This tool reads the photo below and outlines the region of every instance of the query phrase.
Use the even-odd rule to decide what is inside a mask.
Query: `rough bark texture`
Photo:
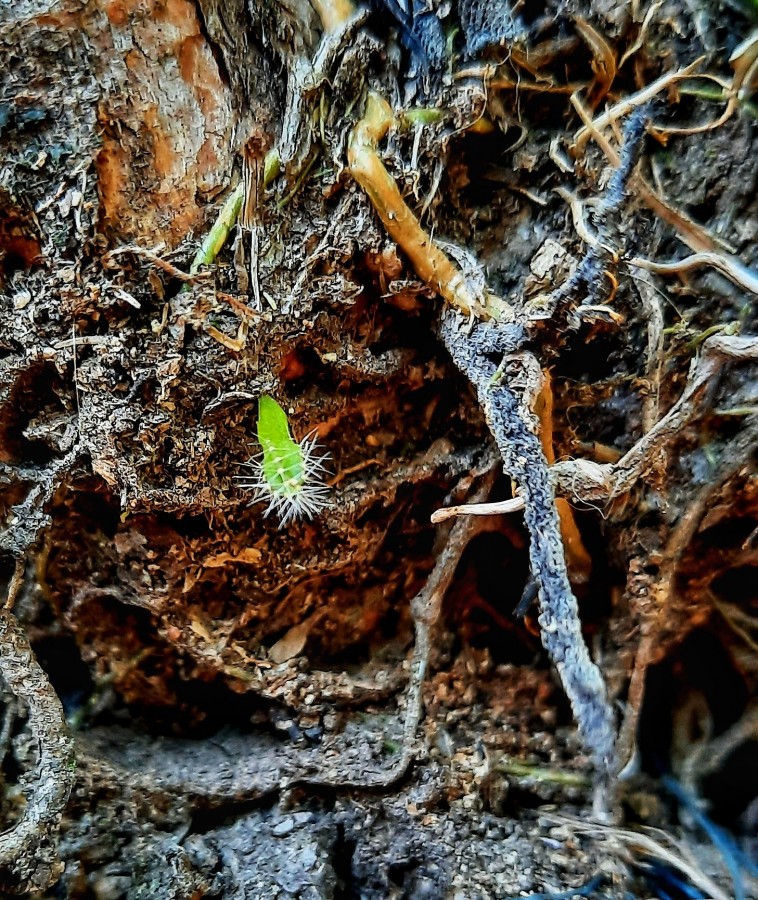
[[[702,896],[735,895],[755,893],[758,727],[758,488],[755,479],[758,226],[755,4],[562,2],[515,8],[475,1],[361,7],[247,0],[0,0],[0,568],[13,610],[0,613],[0,892],[70,898],[499,898],[589,885],[584,896],[649,898],[697,884]],[[409,208],[482,305],[519,339],[503,343],[497,325],[451,325],[442,303],[383,228],[376,198],[350,178],[347,146],[370,91],[388,101],[395,119],[375,149]],[[314,431],[330,455],[332,503],[324,515],[279,529],[237,480],[256,447],[257,399],[269,393],[285,407],[296,439]],[[248,186],[241,222],[213,264],[187,278],[198,247],[240,179]],[[582,131],[584,121],[703,56],[698,68],[670,81],[622,140],[623,119]],[[435,528],[430,514],[449,504],[512,498],[516,490],[527,511]],[[680,810],[654,780],[666,771],[735,838],[727,853],[692,808]],[[657,850],[625,836],[641,826],[659,826]],[[671,272],[653,266],[698,252],[709,257]],[[262,179],[265,153],[275,146],[281,171]],[[594,808],[615,820],[585,827]],[[615,781],[614,755],[629,777]]]

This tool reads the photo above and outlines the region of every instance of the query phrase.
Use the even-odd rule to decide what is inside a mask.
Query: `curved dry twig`
[[[678,70],[666,73],[641,90],[630,96],[625,97],[609,109],[594,119],[591,124],[587,123],[576,133],[574,140],[574,152],[578,153],[593,135],[593,131],[601,132],[605,128],[614,122],[623,118],[637,108],[642,107],[671,85],[681,80],[692,76],[704,60],[703,56],[690,64]]]
[[[464,516],[484,516],[508,514],[524,510],[524,500],[520,497],[515,497],[506,500],[482,503],[470,503],[441,508],[434,511],[431,516],[431,524],[439,524],[449,519]]]
[[[758,360],[758,336],[741,336],[713,335],[704,342],[700,356],[692,362],[687,384],[681,396],[665,416],[616,463],[597,463],[587,460],[569,460],[556,463],[551,469],[551,476],[558,492],[576,500],[594,504],[608,501],[629,491],[645,473],[660,451],[666,447],[698,412],[707,387],[726,361]]]
[[[644,269],[654,274],[663,275],[673,275],[707,266],[717,269],[737,285],[758,296],[758,274],[751,270],[733,255],[717,251],[700,251],[682,259],[670,262],[657,262],[639,257],[635,257],[627,261],[629,265]]]

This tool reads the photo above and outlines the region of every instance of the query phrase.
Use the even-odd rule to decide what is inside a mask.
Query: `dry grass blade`
[[[658,9],[663,5],[663,0],[656,0],[650,6],[647,11],[640,27],[640,31],[635,41],[625,52],[622,56],[618,64],[618,69],[622,68],[626,61],[641,49],[645,42],[647,31]]]
[[[692,76],[705,59],[701,56],[691,64],[673,72],[667,73],[636,93],[624,98],[591,122],[591,126],[587,123],[576,134],[573,146],[574,153],[578,153],[593,135],[593,131],[600,132],[611,124],[623,118],[637,107],[644,105],[667,88],[688,77]]]
[[[679,210],[674,207],[660,194],[654,190],[641,175],[637,174],[633,180],[634,185],[637,190],[641,200],[664,221],[676,230],[679,238],[691,249],[697,252],[706,251],[718,251],[720,241],[713,236],[701,225]]]
[[[578,32],[592,53],[591,67],[595,76],[595,84],[591,92],[593,106],[597,105],[609,92],[617,73],[616,55],[603,36],[581,16],[576,16],[574,20]]]
[[[633,831],[614,826],[576,820],[571,818],[547,812],[544,817],[578,833],[598,838],[612,845],[618,845],[631,852],[663,862],[677,869],[683,874],[711,900],[731,900],[728,894],[721,889],[698,865],[695,855],[683,844],[664,832],[651,830],[644,832]],[[671,845],[671,849],[663,843],[664,840]],[[651,835],[660,835],[660,840]]]
[[[705,873],[698,867],[696,857],[685,849],[679,842],[674,842],[675,848],[670,850],[660,842],[646,834],[614,829],[613,837],[619,840],[631,850],[662,861],[679,870],[697,887],[704,891],[706,896],[714,900],[731,900],[730,896],[724,891]]]
[[[660,263],[638,257],[631,259],[629,265],[644,269],[654,274],[663,275],[673,275],[707,266],[718,270],[736,284],[753,294],[758,295],[758,275],[746,266],[737,258],[729,254],[713,250],[698,252],[681,260],[664,263]]]

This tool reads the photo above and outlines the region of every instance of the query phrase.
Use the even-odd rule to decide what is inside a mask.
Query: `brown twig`
[[[567,460],[556,463],[551,470],[551,476],[560,492],[577,500],[589,503],[604,502],[628,492],[645,473],[654,458],[674,440],[681,430],[699,411],[707,388],[726,361],[742,361],[758,359],[758,336],[744,336],[713,335],[704,342],[700,356],[692,363],[686,387],[681,396],[665,416],[616,463],[600,464],[585,460]]]
[[[193,284],[201,280],[205,280],[210,276],[210,272],[203,272],[195,274],[186,273],[169,262],[161,258],[153,251],[134,245],[128,245],[111,250],[107,255],[106,259],[129,253],[143,258],[162,270],[171,277],[188,284]]]

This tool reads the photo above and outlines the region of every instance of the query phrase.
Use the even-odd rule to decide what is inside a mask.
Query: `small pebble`
[[[288,817],[273,825],[272,832],[274,835],[279,837],[284,836],[290,833],[294,830],[295,826],[294,818]]]
[[[31,301],[32,297],[31,292],[25,289],[22,289],[15,294],[13,298],[14,310],[23,310]]]

